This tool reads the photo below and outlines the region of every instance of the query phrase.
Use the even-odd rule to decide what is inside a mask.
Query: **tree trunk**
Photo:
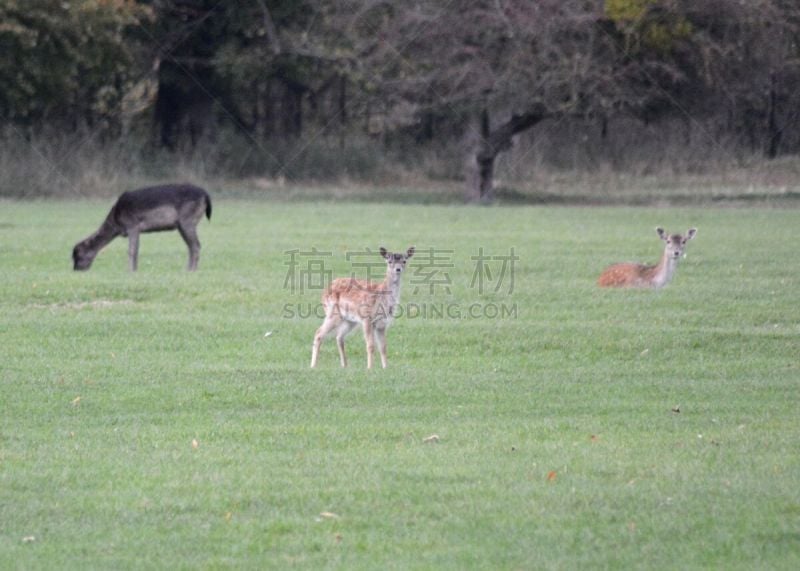
[[[495,161],[499,153],[511,147],[513,136],[532,127],[546,118],[548,114],[543,106],[539,105],[519,115],[514,114],[505,122],[492,128],[488,109],[481,110],[479,128],[471,132],[477,134],[477,141],[471,145],[467,160],[466,187],[465,197],[468,202],[490,203],[495,200],[494,177]]]
[[[284,135],[291,137],[298,137],[302,135],[303,125],[303,97],[306,89],[302,85],[292,82],[284,82],[284,90],[281,110],[282,116],[282,126]]]
[[[262,140],[269,138],[274,137],[276,132],[275,118],[276,114],[275,110],[276,98],[274,84],[276,83],[272,77],[267,77],[265,83],[262,101],[263,107],[263,114],[262,118],[263,124],[263,129]]]
[[[347,77],[343,74],[341,74],[338,79],[338,92],[337,109],[340,128],[345,129],[348,123],[348,108]]]
[[[158,90],[155,106],[155,121],[159,128],[161,145],[171,150],[178,149],[188,136],[190,145],[194,146],[209,124],[212,113],[213,100],[206,90],[215,84],[212,67],[204,62],[198,62],[191,66],[165,60],[159,67],[158,82]],[[210,86],[202,90],[197,85]]]
[[[347,136],[348,114],[348,103],[347,78],[344,74],[340,74],[338,81],[338,94],[336,103],[339,127],[338,130],[340,148],[345,148]]]
[[[770,79],[769,107],[768,118],[768,135],[769,139],[767,153],[768,158],[773,159],[777,157],[781,140],[781,130],[778,125],[777,118],[777,82],[775,73],[772,73]]]
[[[487,109],[483,109],[478,117],[475,125],[468,129],[469,140],[467,144],[469,149],[467,158],[465,200],[472,203],[487,202],[493,199],[493,185],[494,157],[485,152],[485,145],[489,138],[491,129],[489,113]]]

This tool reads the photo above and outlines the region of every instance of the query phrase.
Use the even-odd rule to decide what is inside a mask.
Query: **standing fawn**
[[[188,271],[196,270],[199,257],[200,245],[196,230],[197,225],[204,215],[210,220],[212,210],[210,197],[204,189],[187,184],[157,186],[126,192],[119,197],[100,227],[95,233],[78,243],[73,250],[74,270],[88,270],[99,251],[118,236],[127,236],[129,240],[128,256],[130,271],[136,271],[138,258],[139,238],[141,233],[172,230],[177,229],[189,248]]]
[[[311,368],[316,366],[320,347],[324,338],[335,331],[341,366],[347,367],[344,343],[345,337],[358,325],[362,325],[367,351],[367,368],[371,369],[373,362],[374,342],[377,338],[382,367],[387,367],[386,330],[391,323],[395,308],[399,303],[401,277],[408,259],[413,256],[415,249],[412,245],[405,254],[391,253],[381,246],[380,254],[386,260],[387,268],[386,276],[383,282],[377,283],[351,278],[341,278],[334,280],[322,295],[322,301],[325,311],[325,320],[316,332],[313,342]]]
[[[598,279],[598,286],[603,287],[639,287],[644,288],[648,287],[657,289],[666,285],[671,279],[676,269],[679,257],[683,254],[687,242],[696,235],[696,228],[689,229],[685,236],[678,234],[669,235],[660,227],[655,230],[661,239],[666,243],[664,251],[660,261],[657,265],[646,265],[635,263],[621,263],[613,265],[605,269]]]

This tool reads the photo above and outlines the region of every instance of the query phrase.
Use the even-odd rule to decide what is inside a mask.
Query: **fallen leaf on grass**
[[[35,537],[35,536],[30,535],[32,536],[26,536],[22,538],[22,542],[25,543],[29,543],[34,542],[36,538]]]
[[[551,482],[556,480],[557,476],[557,472],[555,471],[549,471],[547,475],[547,481],[549,481]]]
[[[265,331],[264,337],[269,337],[274,333],[271,331],[267,331],[266,333]]]
[[[76,398],[71,401],[72,406],[77,406],[80,402],[82,397],[78,396]]]
[[[327,519],[339,519],[340,516],[335,513],[326,511],[319,513],[320,518]]]
[[[590,436],[590,441],[593,443],[595,443],[599,441],[599,437],[598,436],[593,434],[593,435]]]
[[[433,434],[423,439],[423,443],[437,443],[440,441],[440,437],[435,434]]]
[[[671,410],[671,412],[676,413],[680,413],[680,405],[675,405]]]
[[[199,443],[197,439],[192,439],[191,443],[192,449],[193,449],[197,450],[199,447]]]

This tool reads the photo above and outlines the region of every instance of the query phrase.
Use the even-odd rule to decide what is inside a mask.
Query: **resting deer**
[[[128,256],[130,271],[136,271],[138,258],[139,238],[141,233],[173,230],[177,229],[189,249],[188,271],[196,270],[201,246],[195,229],[204,214],[210,220],[212,208],[210,197],[206,191],[193,185],[183,184],[150,187],[123,193],[111,209],[105,220],[95,233],[78,243],[73,250],[74,270],[88,270],[99,251],[118,236],[127,236],[129,240]]]
[[[635,263],[621,263],[613,265],[604,270],[598,280],[598,285],[602,287],[649,287],[657,289],[666,285],[673,277],[679,258],[683,253],[687,242],[696,235],[696,228],[689,229],[685,236],[678,234],[669,235],[660,227],[655,230],[661,239],[666,243],[664,251],[660,261],[657,265],[646,265]]]
[[[316,366],[321,343],[325,337],[335,331],[341,366],[347,367],[344,343],[345,338],[358,324],[362,326],[367,352],[367,368],[371,369],[373,362],[374,342],[377,338],[382,367],[387,367],[386,331],[392,320],[395,308],[399,303],[401,278],[408,259],[413,256],[415,249],[412,245],[405,254],[391,253],[381,246],[380,254],[386,260],[387,268],[386,276],[383,282],[377,283],[351,278],[341,278],[334,280],[322,295],[322,301],[325,311],[325,320],[316,332],[313,343],[311,364],[312,368]]]

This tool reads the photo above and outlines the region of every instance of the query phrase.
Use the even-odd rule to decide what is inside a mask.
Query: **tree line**
[[[108,140],[146,132],[141,144],[180,152],[228,130],[246,138],[256,148],[269,141],[301,141],[312,135],[342,139],[363,135],[384,148],[405,140],[421,145],[434,142],[457,147],[464,158],[462,175],[469,200],[486,201],[493,199],[496,158],[522,133],[545,121],[577,120],[595,125],[602,139],[620,117],[650,126],[667,120],[702,124],[710,139],[724,136],[746,151],[772,158],[800,150],[800,4],[794,0],[484,0],[394,2],[386,0],[42,0],[0,0],[0,117],[20,132],[31,133],[45,126],[67,130],[88,129]]]

